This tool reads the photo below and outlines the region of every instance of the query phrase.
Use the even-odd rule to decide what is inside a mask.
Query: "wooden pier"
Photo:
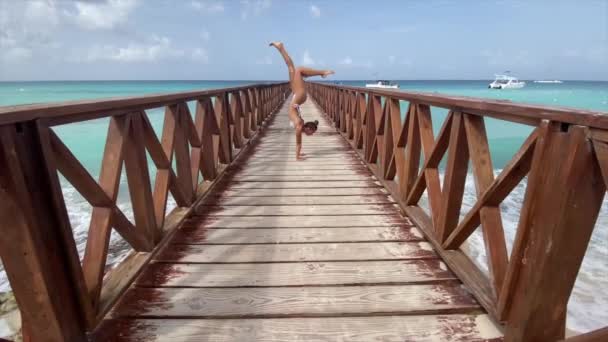
[[[33,105],[0,109],[0,189],[1,255],[23,316],[25,338],[34,341],[481,341],[556,341],[564,338],[565,308],[601,205],[608,177],[608,119],[597,113],[521,105],[503,102],[309,83],[310,100],[302,106],[304,119],[321,121],[318,133],[304,139],[305,161],[294,161],[294,136],[287,115],[287,84],[258,85],[208,91],[56,105]],[[110,116],[108,136],[99,180],[93,178],[53,131],[52,126]],[[494,177],[483,116],[536,126],[532,133],[501,174]],[[94,207],[84,260],[80,263],[59,183],[59,173]],[[498,205],[525,176],[529,178],[513,252],[508,257]],[[483,273],[458,247],[481,225],[491,273]],[[105,267],[111,228],[116,230],[134,249],[126,259],[106,273]],[[470,159],[478,196],[478,203],[460,220],[463,188]],[[115,203],[124,163],[134,211],[134,222],[128,219]],[[155,136],[145,110],[166,108],[162,136]],[[433,134],[430,105],[451,109],[437,137]],[[608,331],[602,329],[567,341],[603,341]],[[438,169],[442,156],[447,155],[445,180],[440,183]],[[179,206],[170,213],[165,213],[169,192]],[[158,170],[151,185],[146,153]],[[425,190],[429,200],[429,212],[418,205]],[[400,101],[410,103],[402,124]]]

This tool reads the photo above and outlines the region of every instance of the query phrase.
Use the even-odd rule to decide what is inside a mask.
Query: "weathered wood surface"
[[[309,317],[347,315],[410,314],[466,312],[479,308],[478,304],[466,290],[458,285],[412,285],[405,286],[394,285],[358,286],[287,287],[278,287],[271,290],[264,288],[136,288],[128,292],[115,310],[122,316],[169,317],[205,317],[209,318],[248,317]]]
[[[389,196],[383,195],[376,195],[370,194],[365,196],[293,196],[277,197],[265,196],[261,197],[251,196],[247,196],[247,192],[243,192],[243,196],[233,197],[214,197],[213,200],[216,200],[218,205],[223,206],[265,206],[296,205],[300,206],[305,205],[352,205],[389,204],[394,202]]]
[[[270,182],[238,182],[238,181],[230,183],[228,189],[286,189],[309,188],[341,188],[364,187],[380,187],[379,183],[369,179],[370,180],[358,181],[292,181]]]
[[[330,175],[332,174],[323,175],[319,174],[313,175],[298,174],[296,170],[295,174],[289,175],[240,175],[233,178],[234,181],[241,182],[282,182],[305,181],[320,181],[318,180],[327,181],[361,181],[369,179],[364,175],[359,174],[349,175]]]
[[[197,214],[202,215],[208,214],[218,216],[288,216],[295,213],[299,215],[340,215],[344,216],[357,215],[381,215],[397,207],[393,204],[362,204],[360,205],[274,205],[262,206],[264,205],[252,206],[248,205],[242,206],[227,206],[217,205],[215,206],[203,205],[196,208]]]
[[[427,260],[389,261],[367,261],[282,263],[221,264],[170,264],[158,263],[151,266],[138,282],[138,286],[151,287],[235,287],[300,286],[341,285],[428,283],[440,283],[446,280],[455,280],[454,275],[448,270],[446,265],[437,258]]]
[[[383,243],[333,243],[311,244],[278,244],[273,246],[259,245],[212,245],[208,246],[194,245],[175,245],[160,254],[156,260],[166,262],[207,263],[272,262],[323,261],[350,260],[372,260],[376,259],[387,260],[422,259],[436,256],[428,242],[405,242],[401,243],[395,242],[385,242]]]
[[[365,199],[368,195],[378,195],[388,193],[382,188],[314,188],[284,189],[278,188],[280,189],[227,189],[222,193],[223,197],[237,197],[241,196],[254,197],[269,197],[282,198],[282,199],[294,196],[300,197],[307,196],[354,196]]]
[[[324,228],[258,228],[254,229],[244,228],[225,228],[221,229],[203,228],[196,228],[192,229],[184,228],[179,231],[174,239],[174,243],[191,244],[226,244],[287,243],[311,243],[344,242],[399,241],[422,241],[422,235],[415,227],[392,227],[378,227]]]
[[[304,216],[294,213],[295,215],[270,217],[266,216],[252,216],[248,217],[232,216],[213,216],[197,217],[193,218],[185,224],[185,227],[195,226],[213,228],[286,228],[309,227],[331,228],[332,227],[362,227],[385,226],[399,226],[408,224],[409,220],[404,219],[395,212],[393,215],[385,215],[343,216]]]
[[[496,329],[487,315],[454,315],[393,316],[371,317],[288,318],[276,319],[146,319],[121,319],[109,321],[96,337],[100,341],[112,340],[117,342],[140,341],[172,341],[195,342],[208,340],[212,336],[214,342],[228,342],[237,341],[248,342],[271,341],[311,341],[328,342],[339,341],[360,342],[377,341],[381,342],[406,341],[432,342],[439,341],[476,341],[489,340],[500,336],[500,332]],[[113,331],[129,332],[123,335],[113,335]]]
[[[273,341],[281,340],[416,341],[439,340],[466,341],[499,338],[501,333],[482,311],[478,303],[438,256],[419,231],[400,212],[394,201],[358,157],[320,115],[318,109],[310,102],[303,105],[305,119],[320,120],[320,133],[313,137],[304,137],[304,151],[309,159],[298,162],[294,160],[293,130],[289,129],[285,108],[276,117],[268,132],[252,149],[252,155],[229,169],[227,181],[220,183],[182,226],[112,311],[111,317],[94,335],[96,340],[136,341],[140,339],[182,341],[206,340]]]

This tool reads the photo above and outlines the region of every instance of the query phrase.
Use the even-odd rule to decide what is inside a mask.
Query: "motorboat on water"
[[[537,80],[533,82],[536,83],[543,83],[556,84],[560,84],[564,82],[560,80]]]
[[[375,82],[377,83],[372,83],[366,84],[366,87],[369,88],[375,88],[394,89],[398,89],[399,87],[399,85],[390,81],[384,80],[379,80]]]
[[[495,75],[495,80],[487,86],[491,89],[517,89],[525,87],[525,82],[521,81],[514,77],[507,75]]]

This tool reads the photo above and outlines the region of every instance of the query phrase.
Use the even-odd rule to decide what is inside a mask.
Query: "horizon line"
[[[46,80],[42,79],[40,80],[0,80],[0,83],[29,82],[200,82],[204,81],[209,82],[287,82],[287,79],[68,79]],[[485,81],[492,80],[491,78],[483,79],[447,79],[436,78],[422,79],[405,79],[395,78],[386,80],[399,81]],[[604,80],[574,79],[520,79],[524,81],[551,80],[556,80],[574,82],[608,82],[608,79]],[[348,82],[365,81],[378,80],[382,78],[370,78],[368,79],[335,79],[330,80],[326,79],[321,79],[315,81],[319,82]]]

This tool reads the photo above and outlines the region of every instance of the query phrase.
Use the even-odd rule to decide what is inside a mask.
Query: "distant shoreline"
[[[48,83],[59,82],[66,83],[71,82],[75,83],[82,82],[163,82],[253,82],[283,82],[288,81],[285,79],[246,80],[226,79],[227,80],[215,79],[210,80],[202,79],[177,79],[173,80],[169,79],[163,80],[156,80],[126,79],[122,80],[86,79],[80,80],[0,80],[0,83]],[[468,81],[473,82],[477,81],[482,82],[494,80],[491,76],[485,79],[411,79],[387,78],[394,81],[409,82],[457,82]],[[314,80],[321,82],[325,82],[329,83],[334,82],[363,82],[377,80],[373,78],[367,79],[322,79]],[[567,82],[583,82],[604,83],[608,83],[608,80],[590,80],[568,79],[560,79],[560,81]],[[535,78],[533,79],[521,79],[522,81],[533,82],[543,78]]]

